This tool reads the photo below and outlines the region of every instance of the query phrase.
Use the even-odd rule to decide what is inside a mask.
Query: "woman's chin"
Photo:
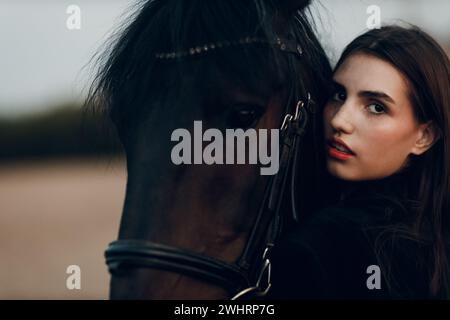
[[[327,163],[327,169],[330,174],[336,178],[347,181],[359,181],[364,180],[364,177],[353,170],[347,167],[343,164],[333,160],[328,160]]]

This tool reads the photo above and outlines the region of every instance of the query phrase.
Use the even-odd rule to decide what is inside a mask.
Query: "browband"
[[[303,52],[301,45],[293,41],[287,39],[283,39],[278,37],[271,41],[263,38],[255,37],[246,37],[238,40],[232,41],[220,41],[213,43],[206,44],[189,48],[189,49],[177,51],[156,53],[155,56],[156,59],[170,59],[183,58],[188,56],[192,56],[205,53],[213,50],[225,48],[233,46],[255,44],[267,44],[275,47],[282,51],[296,54],[301,56]]]

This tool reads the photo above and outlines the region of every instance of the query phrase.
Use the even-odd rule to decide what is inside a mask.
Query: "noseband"
[[[229,263],[188,250],[142,240],[118,240],[110,243],[105,253],[106,261],[111,275],[119,276],[131,268],[149,268],[175,272],[215,284],[228,290],[234,299],[253,296],[265,296],[271,288],[271,252],[280,233],[282,220],[281,208],[287,183],[290,185],[292,214],[295,220],[299,217],[296,211],[294,198],[295,174],[298,161],[300,138],[304,131],[307,121],[307,111],[312,109],[313,101],[308,93],[306,99],[297,102],[294,113],[286,112],[280,130],[280,139],[281,145],[279,167],[277,174],[270,176],[248,241],[239,259],[234,263]],[[173,59],[190,53],[197,54],[208,50],[189,50],[185,52],[158,53],[157,59]],[[277,39],[276,44],[280,50],[302,54],[301,47]],[[213,48],[222,46],[218,44],[212,44]],[[247,43],[254,43],[246,39]],[[241,39],[237,44],[242,44]]]

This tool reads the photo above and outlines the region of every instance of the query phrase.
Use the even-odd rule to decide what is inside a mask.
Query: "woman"
[[[447,55],[432,38],[416,27],[408,29],[396,26],[389,26],[370,31],[358,37],[346,47],[335,69],[333,80],[335,89],[323,111],[323,118],[324,164],[329,174],[329,181],[323,181],[324,188],[321,195],[333,204],[308,218],[279,242],[273,263],[273,283],[272,298],[450,298],[449,242],[450,232],[450,63]]]

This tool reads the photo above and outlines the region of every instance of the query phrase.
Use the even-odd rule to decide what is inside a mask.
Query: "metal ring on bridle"
[[[232,300],[236,300],[245,296],[253,292],[257,296],[265,296],[269,291],[272,285],[271,280],[271,263],[268,257],[269,247],[267,247],[264,252],[263,257],[264,262],[260,272],[255,286],[249,287],[239,292],[230,299]],[[262,289],[261,284],[263,277],[266,273],[267,275],[264,289]]]

